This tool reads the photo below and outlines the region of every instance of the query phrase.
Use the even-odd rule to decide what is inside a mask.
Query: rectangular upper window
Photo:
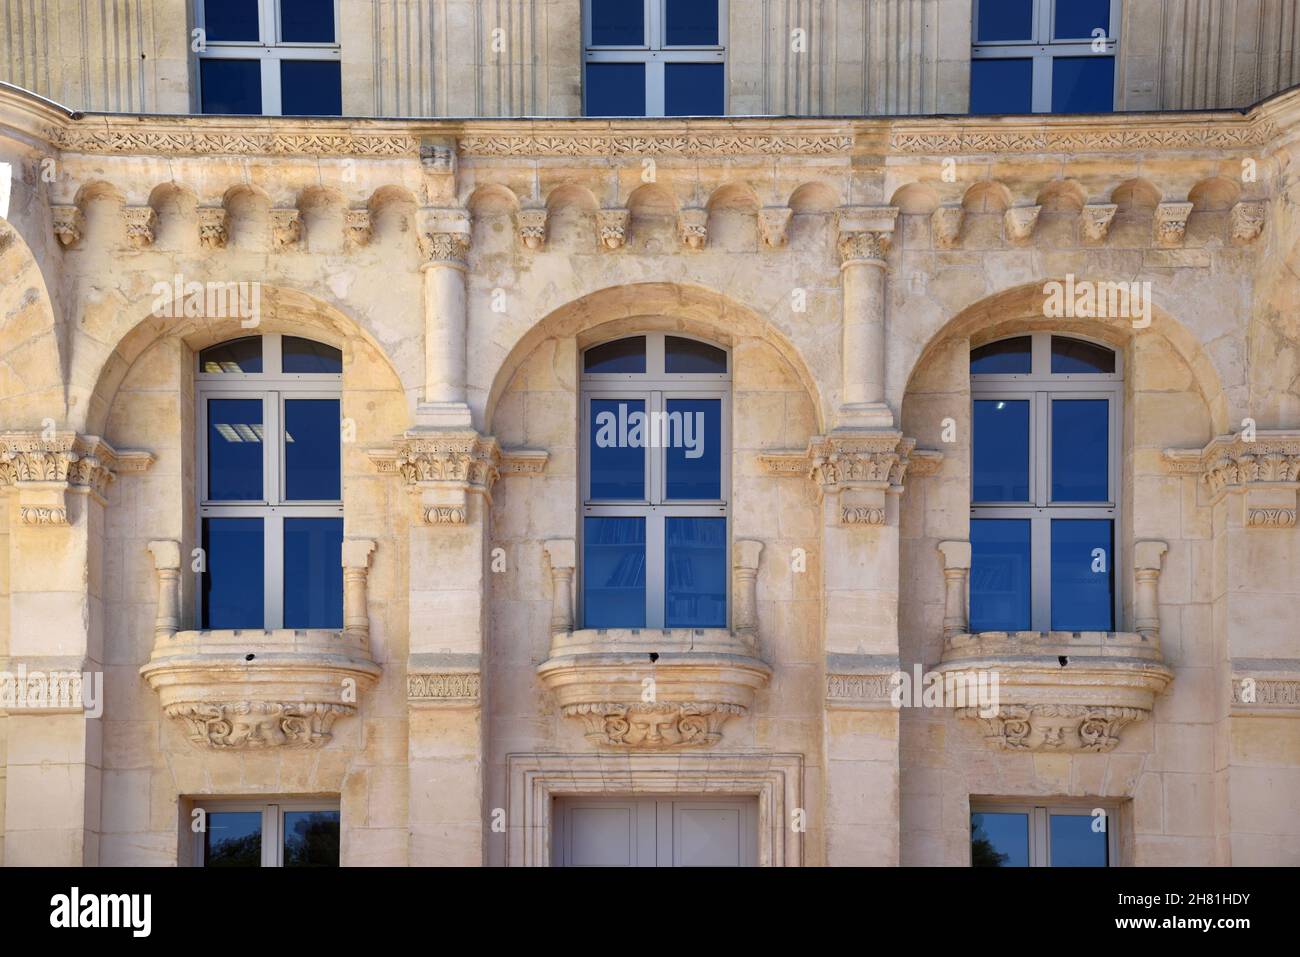
[[[337,801],[249,801],[194,798],[184,819],[184,831],[193,834],[191,859],[194,866],[232,868],[261,867],[339,867],[340,809]]]
[[[342,114],[340,55],[338,36],[338,0],[196,0],[195,29],[190,42],[195,56],[199,111],[206,114],[337,116]]]
[[[1061,113],[1098,113],[1114,111],[1117,37],[1121,0],[973,0],[970,112],[974,114]]]
[[[1101,867],[1116,866],[1118,846],[1116,822],[1117,809],[1103,804],[1095,807],[1078,805],[1023,805],[971,801],[971,865],[975,867]]]
[[[588,116],[669,116],[724,115],[726,111],[726,73],[725,69],[727,0],[584,0],[584,113]]]

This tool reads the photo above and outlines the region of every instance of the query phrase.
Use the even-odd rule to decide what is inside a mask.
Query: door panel
[[[754,866],[757,862],[757,799],[750,797],[725,798],[564,798],[555,800],[553,819],[553,865],[558,866],[649,867],[698,866]]]

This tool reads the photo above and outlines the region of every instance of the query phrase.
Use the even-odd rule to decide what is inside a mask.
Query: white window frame
[[[1093,38],[1075,39],[1054,39],[1056,0],[1034,0],[1032,35],[1030,39],[1009,41],[982,41],[978,40],[979,7],[981,0],[972,0],[972,59],[1032,59],[1032,90],[1031,111],[1035,113],[1052,113],[1053,60],[1059,57],[1108,56],[1113,57],[1118,78],[1118,47],[1122,0],[1110,0],[1109,28],[1103,53],[1092,49]],[[1121,102],[1119,83],[1114,82],[1112,110],[1118,110]]]
[[[726,581],[730,581],[731,411],[732,356],[730,350],[716,342],[675,331],[671,332],[635,332],[586,346],[578,357],[583,364],[586,351],[611,342],[644,336],[646,340],[646,373],[581,373],[580,441],[582,517],[645,518],[646,539],[646,604],[645,629],[665,628],[665,597],[666,519],[682,517],[721,518],[727,521],[725,540]],[[649,496],[642,500],[592,500],[590,488],[591,467],[590,444],[591,431],[590,406],[592,399],[644,399],[646,412],[665,411],[669,399],[719,399],[721,427],[720,472],[720,498],[715,500],[666,500],[667,474],[665,448],[647,448],[645,486]],[[668,336],[697,341],[722,351],[727,357],[727,373],[665,373],[665,341]],[[579,523],[579,550],[584,559],[579,564],[578,600],[580,620],[585,620],[585,589],[582,576],[585,565],[585,520]],[[726,592],[726,627],[730,627],[732,605],[728,588]]]
[[[337,399],[342,417],[342,373],[282,373],[282,334],[267,334],[249,337],[262,339],[263,374],[196,372],[196,410],[198,517],[196,532],[201,544],[204,518],[259,518],[263,520],[264,594],[263,630],[283,628],[284,554],[284,518],[342,518],[344,509],[342,499],[313,501],[285,499],[284,406],[286,399]],[[263,499],[252,501],[211,500],[208,496],[208,399],[252,399],[261,398],[263,405]],[[202,628],[203,602],[202,571],[196,575],[195,628]],[[340,454],[340,496],[342,492],[342,458]],[[201,351],[194,356],[197,365]]]
[[[206,39],[205,4],[214,0],[195,0],[195,27],[204,31],[204,49],[196,53],[194,80],[195,98],[194,113],[202,114],[202,79],[201,60],[208,59],[258,60],[260,64],[262,115],[282,115],[281,60],[342,61],[339,39],[340,23],[340,0],[333,0],[335,38],[333,43],[286,42],[281,40],[280,0],[259,0],[259,41],[211,41]]]
[[[1014,334],[974,346],[972,350],[1003,340],[1031,338],[1032,373],[1025,375],[971,374],[971,519],[1029,519],[1031,524],[1031,608],[1030,631],[1051,632],[1051,523],[1053,519],[1109,519],[1112,523],[1112,546],[1108,557],[1112,579],[1112,631],[1118,631],[1123,601],[1122,549],[1119,544],[1121,495],[1122,411],[1124,372],[1122,352],[1106,342],[1073,333],[1046,331]],[[1109,403],[1109,446],[1108,477],[1110,500],[1104,503],[1051,502],[1051,401],[1072,399],[1106,399]],[[1000,399],[1030,402],[1029,500],[1023,503],[979,502],[974,499],[974,402]],[[1115,374],[1051,374],[1051,340],[1053,336],[1088,342],[1110,351],[1115,357]]]
[[[1094,809],[1101,808],[1105,813],[1105,830],[1107,841],[1107,867],[1119,867],[1118,806],[1110,802],[1054,802],[1046,804],[1029,804],[977,801],[971,801],[969,814],[998,813],[1025,814],[1028,818],[1028,835],[1029,867],[1051,867],[1050,816],[1080,816],[1092,819]],[[968,822],[968,830],[973,834]]]
[[[305,800],[276,800],[271,802],[252,800],[207,800],[199,798],[190,802],[190,817],[182,819],[182,828],[192,834],[190,855],[192,866],[205,868],[205,832],[193,832],[191,825],[194,811],[204,811],[204,827],[212,814],[227,812],[260,812],[262,816],[261,867],[284,867],[283,833],[285,812],[333,812],[339,814],[341,835],[343,824],[339,801]]]
[[[726,60],[728,40],[728,0],[717,0],[719,29],[718,43],[714,45],[666,45],[666,0],[642,0],[645,12],[644,44],[637,46],[594,46],[592,39],[592,0],[583,0],[583,38],[584,56],[583,79],[583,115],[587,116],[587,100],[586,63],[644,63],[646,79],[646,117],[665,116],[665,63],[720,63],[723,67],[723,115],[729,114],[729,88]]]

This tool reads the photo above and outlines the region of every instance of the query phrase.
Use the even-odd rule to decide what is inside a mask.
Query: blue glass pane
[[[972,350],[970,356],[970,374],[1030,374],[1032,370],[1032,353],[1031,338],[1026,336],[996,341]]]
[[[339,867],[340,817],[338,811],[286,811],[283,816],[283,867]]]
[[[259,501],[263,499],[263,401],[259,399],[209,399],[207,407],[208,421],[208,499],[215,501]]]
[[[590,406],[589,460],[590,464],[590,500],[595,501],[645,501],[645,448],[648,438],[644,399],[591,399]]]
[[[591,373],[642,374],[646,372],[646,338],[642,336],[624,338],[592,347],[584,352],[584,372]]]
[[[645,519],[640,517],[585,517],[583,576],[584,622],[586,628],[645,628],[646,592],[646,550]]]
[[[340,518],[284,518],[284,627],[291,628],[342,629],[343,620],[343,580],[341,560],[344,521]]]
[[[971,81],[970,114],[1015,114],[1032,112],[1032,60],[1025,58],[977,58],[971,60]]]
[[[971,519],[972,566],[970,576],[970,623],[972,632],[993,631],[1020,631],[1029,629],[1031,618],[1031,522],[1027,519]]]
[[[206,114],[261,115],[262,109],[260,62],[255,60],[213,59],[204,58],[199,61],[201,88],[201,111]]]
[[[341,497],[341,434],[339,399],[295,399],[285,401],[285,495],[287,500],[308,501],[338,501]]]
[[[727,370],[727,353],[721,349],[696,340],[672,336],[667,336],[665,340],[665,372],[672,374],[725,374]]]
[[[726,628],[727,565],[726,560],[726,518],[666,518],[665,523],[665,627]]]
[[[667,472],[667,498],[671,500],[718,500],[722,499],[721,478],[721,399],[669,399],[666,404],[667,414],[657,437],[666,450]]]
[[[339,349],[317,342],[301,338],[286,336],[282,338],[282,371],[286,373],[301,374],[342,374],[342,355]]]
[[[262,518],[205,518],[202,522],[202,544],[207,568],[202,578],[203,602],[201,627],[205,629],[258,629],[264,626],[264,540]]]
[[[223,343],[202,350],[199,357],[199,372],[207,374],[258,374],[263,371],[262,358],[262,341],[260,337],[250,337]]]
[[[1052,867],[1108,867],[1108,840],[1105,830],[1095,832],[1093,828],[1094,818],[1090,815],[1051,814],[1049,823],[1050,837],[1050,862]]]
[[[666,44],[670,46],[710,46],[719,44],[718,0],[666,0]]]
[[[999,400],[978,400],[974,402],[974,438],[972,500],[976,502],[1029,502],[1030,438],[1030,402],[1026,400]]]
[[[1052,84],[1052,113],[1108,113],[1114,110],[1114,56],[1085,56],[1081,57],[1057,57],[1052,60],[1053,75]]]
[[[206,40],[210,42],[237,41],[259,41],[259,0],[207,0],[204,4],[204,27]]]
[[[261,846],[262,814],[258,811],[245,811],[237,812],[222,811],[206,813],[204,835],[204,867],[261,867]]]
[[[976,34],[977,42],[1028,40],[1033,39],[1033,8],[1034,0],[979,0]]]
[[[1051,374],[1113,374],[1115,370],[1115,353],[1108,348],[1085,341],[1066,337],[1052,336],[1051,341]]]
[[[1109,502],[1109,401],[1104,399],[1072,400],[1054,399],[1051,404],[1051,432],[1052,444],[1051,467],[1051,501],[1056,502]]]
[[[646,116],[645,67],[644,63],[587,63],[585,73],[586,116]]]
[[[336,60],[281,60],[281,114],[287,116],[342,116],[340,63]]]
[[[669,116],[720,116],[725,113],[724,100],[724,72],[722,63],[667,63],[665,67],[665,114]]]
[[[972,867],[1027,867],[1029,863],[1029,815],[1021,813],[986,813],[971,813],[971,835]]]
[[[645,12],[645,0],[591,0],[591,41],[593,46],[644,46]]]
[[[1051,629],[1061,631],[1113,631],[1113,522],[1108,519],[1054,519],[1051,523]]]
[[[285,42],[335,43],[334,0],[280,0],[281,40]]]
[[[1100,28],[1105,36],[1109,36],[1111,0],[1056,0],[1055,5],[1054,35],[1055,39],[1069,39],[1092,38],[1094,30]]]

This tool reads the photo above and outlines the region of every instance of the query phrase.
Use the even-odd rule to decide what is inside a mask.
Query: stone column
[[[1140,541],[1135,544],[1135,574],[1136,584],[1134,604],[1135,614],[1135,629],[1145,639],[1159,644],[1159,619],[1157,588],[1162,566],[1162,559],[1168,550],[1168,545],[1161,541]]]
[[[344,636],[364,646],[369,644],[370,619],[368,613],[367,581],[371,553],[375,550],[376,544],[373,540],[350,539],[343,542],[342,553],[342,562],[344,578]]]
[[[574,620],[572,587],[576,565],[576,542],[572,539],[548,540],[544,545],[551,570],[553,593],[553,609],[551,621],[551,634],[563,634],[573,630]]]
[[[756,580],[763,546],[763,542],[752,540],[736,540],[733,544],[733,594],[734,612],[733,631],[752,644],[757,640],[758,618]]]
[[[886,373],[885,336],[886,314],[886,254],[891,242],[898,210],[892,207],[844,207],[840,209],[838,247],[842,262],[841,269],[843,307],[842,330],[842,393],[837,428],[893,428],[894,416],[885,401]]]
[[[154,557],[159,592],[155,626],[155,642],[161,642],[174,635],[180,630],[181,609],[180,576],[181,559],[179,542],[172,540],[151,541],[147,547]]]
[[[964,541],[943,541],[937,546],[944,559],[945,597],[945,614],[943,624],[945,638],[966,633],[969,628],[967,584],[971,563],[971,543]]]
[[[423,400],[418,409],[417,420],[421,426],[462,429],[471,427],[471,417],[467,401],[467,327],[466,272],[470,239],[468,214],[459,210],[436,209],[422,211],[422,232],[425,261],[422,266],[426,372]]]

